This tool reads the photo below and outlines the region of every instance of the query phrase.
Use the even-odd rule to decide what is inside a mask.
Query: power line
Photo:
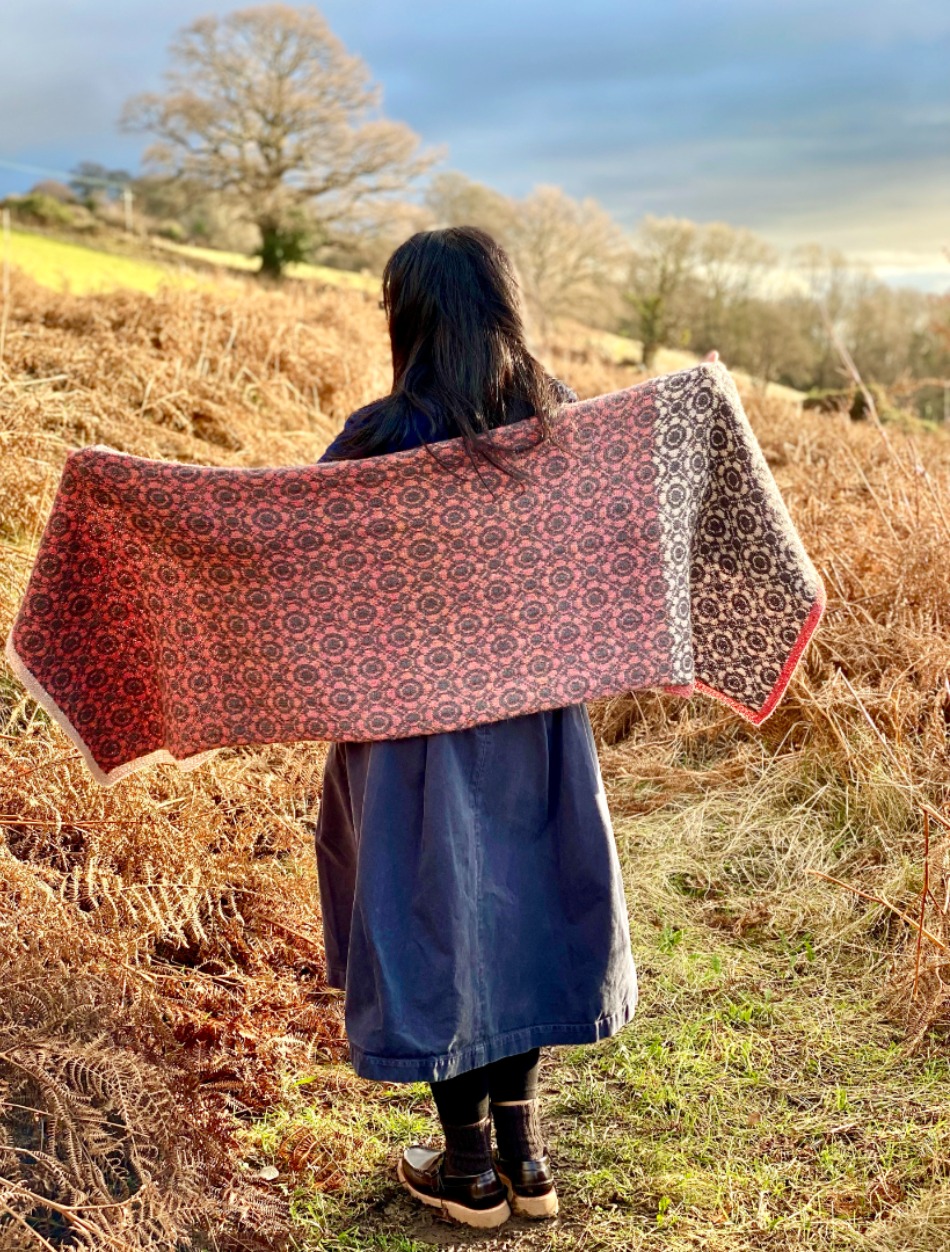
[[[50,169],[0,158],[0,167],[17,171],[99,186],[114,187],[121,190],[127,186],[126,182],[111,178],[104,179],[94,176],[87,176],[76,173]]]
[[[118,189],[122,196],[126,231],[131,233],[133,229],[133,217],[132,212],[134,195],[128,181],[122,181],[115,179],[105,179],[94,176],[86,176],[78,173],[47,169],[29,164],[0,159],[0,167],[17,171],[41,175],[45,177],[66,180],[70,182]]]

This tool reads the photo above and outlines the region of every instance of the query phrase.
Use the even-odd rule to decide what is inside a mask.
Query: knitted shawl
[[[143,459],[95,446],[68,457],[6,655],[28,691],[75,742],[97,780],[107,785],[152,762],[173,762],[188,769],[222,746],[319,739],[376,740],[447,731],[632,690],[658,688],[683,697],[705,691],[758,725],[774,710],[824,609],[824,586],[806,554],[725,368],[703,365],[564,408],[550,440],[538,441],[535,418],[498,429],[485,438],[519,473],[472,461],[459,439],[375,458],[263,469],[208,468]]]

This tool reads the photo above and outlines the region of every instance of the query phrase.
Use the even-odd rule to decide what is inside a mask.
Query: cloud
[[[662,7],[595,1],[581,7],[485,0],[478,6],[421,5],[420,21],[391,22],[383,0],[331,4],[342,34],[348,25],[363,32],[361,49],[388,84],[387,66],[399,66],[399,77],[387,93],[390,106],[432,138],[448,143],[453,166],[519,195],[539,181],[560,182],[574,195],[596,195],[627,225],[647,211],[740,221],[767,232],[821,231],[849,213],[869,230],[881,229],[883,246],[899,243],[896,232],[935,231],[933,199],[950,190],[950,7],[933,3],[823,3],[740,0],[714,6],[677,0]],[[879,213],[881,184],[899,184],[907,223]]]
[[[512,194],[523,194],[538,182],[561,183],[573,196],[594,195],[628,226],[646,211],[745,223],[778,240],[855,236],[863,249],[904,247],[914,239],[924,251],[938,250],[945,226],[936,207],[950,195],[950,15],[946,0],[841,0],[669,0],[662,6],[635,0],[482,0],[475,6],[436,0],[327,0],[321,7],[332,27],[383,84],[386,112],[411,123],[429,143],[448,145],[450,165]],[[159,84],[165,49],[174,31],[199,13],[235,7],[219,1],[161,0],[143,7],[123,0],[5,0],[0,17],[5,67],[0,89],[0,156],[43,164],[90,158],[112,165],[133,165],[142,143],[117,134],[114,121],[127,95]]]

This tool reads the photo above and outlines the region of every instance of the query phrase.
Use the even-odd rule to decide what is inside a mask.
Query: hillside
[[[77,295],[133,290],[154,294],[164,287],[175,289],[209,287],[245,290],[239,280],[257,269],[258,259],[240,253],[177,243],[157,237],[142,239],[116,231],[104,232],[94,240],[67,238],[21,228],[11,231],[10,262],[19,271],[43,286]],[[567,362],[586,364],[591,357],[607,365],[640,362],[643,353],[639,340],[590,328],[576,321],[561,319],[552,336]],[[288,266],[289,290],[301,281],[313,286],[337,288],[378,298],[379,279],[374,275],[309,264],[296,264]],[[695,354],[681,350],[660,348],[655,369],[660,373],[688,367],[699,359]],[[764,389],[765,394],[798,403],[804,396],[791,388],[770,382]],[[750,387],[754,381],[739,370],[736,376]]]
[[[946,989],[950,687],[948,520],[950,441],[940,431],[911,440],[868,424],[800,410],[782,397],[746,388],[749,416],[829,592],[828,615],[781,707],[758,732],[704,698],[625,697],[597,706],[593,719],[625,874],[643,1001],[634,1025],[597,1048],[555,1050],[544,1073],[552,1147],[563,1172],[563,1217],[553,1231],[510,1223],[502,1240],[465,1237],[412,1207],[391,1175],[396,1148],[435,1133],[427,1089],[365,1084],[346,1066],[339,995],[326,989],[312,849],[324,748],[316,744],[227,751],[190,776],[157,767],[106,792],[92,784],[74,751],[5,671],[0,759],[0,1250],[60,1247],[269,1249],[293,1232],[299,1248],[419,1250],[437,1245],[572,1250],[943,1250],[950,1239],[950,997]],[[67,451],[96,441],[139,454],[231,466],[313,460],[351,410],[389,386],[383,319],[370,293],[299,282],[277,292],[196,272],[184,283],[77,296],[13,273],[0,359],[1,629],[11,622]],[[545,349],[548,365],[586,396],[613,389],[641,376],[598,337],[563,325]],[[924,895],[925,820],[929,827],[929,896]],[[848,882],[862,897],[811,872]],[[917,916],[928,932],[915,948]]]

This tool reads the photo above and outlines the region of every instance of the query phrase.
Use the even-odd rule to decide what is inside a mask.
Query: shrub
[[[75,219],[75,208],[43,192],[32,192],[22,196],[8,197],[3,206],[9,209],[14,219],[20,222],[44,226],[72,226]]]
[[[187,239],[187,233],[183,226],[179,222],[172,219],[159,221],[153,228],[153,233],[159,237],[178,243],[184,243]]]
[[[3,201],[3,207],[8,208],[13,219],[19,223],[36,226],[86,232],[96,230],[96,218],[86,207],[78,203],[68,204],[54,196],[41,191],[33,191],[22,196],[12,196]]]

